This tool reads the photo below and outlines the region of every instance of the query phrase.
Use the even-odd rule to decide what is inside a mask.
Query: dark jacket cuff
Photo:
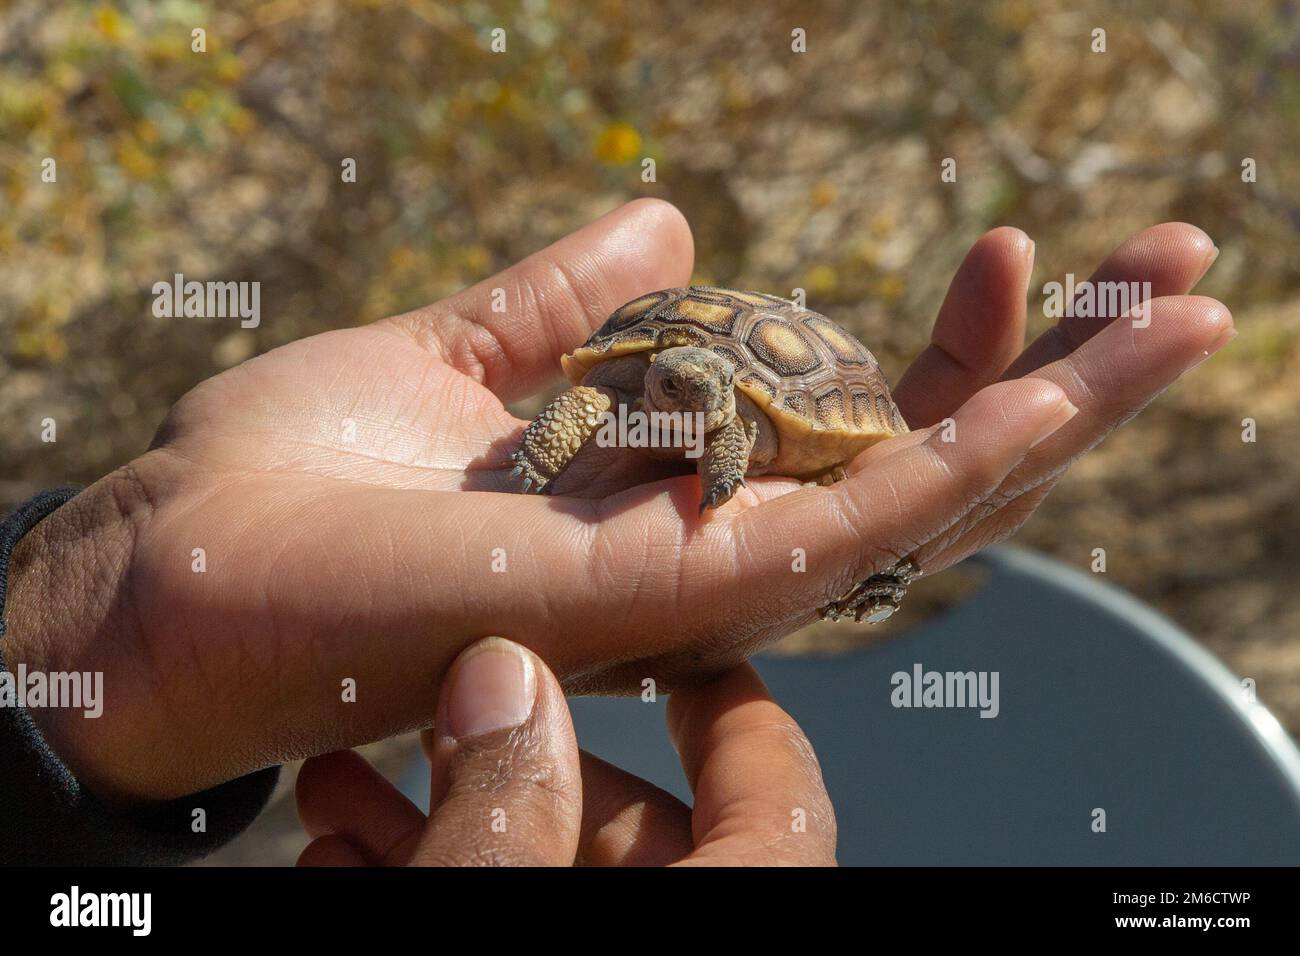
[[[25,707],[15,706],[12,693],[0,693],[0,864],[83,865],[130,864],[177,864],[203,857],[239,834],[258,816],[274,789],[281,768],[271,767],[194,795],[125,812],[110,809],[87,792],[47,744]],[[38,522],[76,494],[76,489],[62,488],[38,494],[0,524],[0,636],[4,635],[4,604],[7,588],[9,558],[20,539]],[[5,667],[0,640],[0,679],[24,699],[24,689]]]

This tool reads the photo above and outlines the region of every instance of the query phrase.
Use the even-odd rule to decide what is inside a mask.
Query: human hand
[[[540,659],[518,644],[489,637],[468,648],[450,668],[433,729],[423,734],[431,768],[431,815],[427,816],[352,750],[310,759],[300,770],[297,788],[299,813],[312,841],[300,855],[299,865],[669,865],[834,865],[836,820],[811,745],[795,722],[772,700],[757,673],[746,663],[708,682],[674,692],[667,705],[667,724],[695,798],[692,809],[666,792],[578,749],[567,705],[557,679]]]
[[[918,551],[919,564],[927,571],[945,568],[1016,531],[1031,515],[1069,467],[1116,428],[1128,421],[1180,376],[1218,351],[1236,335],[1229,310],[1215,299],[1187,294],[1204,276],[1218,256],[1218,249],[1202,230],[1173,221],[1142,230],[1119,245],[1087,279],[1092,283],[1150,283],[1149,324],[1142,327],[1105,308],[1096,318],[1065,317],[1025,348],[1026,295],[1034,260],[1034,243],[1021,231],[1004,227],[987,233],[974,246],[958,270],[939,313],[929,348],[913,362],[893,393],[912,429],[920,429],[945,419],[989,382],[1018,380],[1027,376],[1057,384],[1080,411],[1073,421],[1031,451],[987,499]],[[873,448],[858,463],[859,469],[872,461]]]
[[[1168,297],[1197,278],[1209,241],[1190,227],[1156,227],[1185,237],[1117,255],[1162,295],[1142,339],[1118,322],[1032,377],[994,384],[1016,346],[1028,269],[1019,232],[999,230],[982,240],[958,274],[935,335],[957,362],[927,352],[900,385],[899,400],[918,426],[952,406],[960,440],[947,443],[923,430],[874,447],[839,486],[805,489],[784,478],[757,478],[721,511],[699,520],[694,477],[678,477],[587,500],[513,495],[508,457],[524,427],[501,403],[533,392],[553,375],[559,358],[625,300],[690,280],[693,246],[684,220],[667,204],[644,200],[625,206],[515,267],[438,305],[362,328],[326,333],[274,350],[202,384],[176,404],[149,452],[91,487],[28,534],[14,556],[5,655],[10,666],[105,673],[105,714],[92,722],[66,711],[33,711],[44,734],[85,785],[108,799],[155,799],[188,794],[277,761],[337,750],[429,724],[428,706],[454,656],[485,633],[507,634],[541,654],[570,689],[618,691],[653,675],[663,688],[735,665],[764,644],[799,627],[849,585],[923,547],[944,549],[922,561],[928,572],[1013,529],[1052,476],[1165,386],[1231,324],[1225,309],[1210,300]],[[1067,429],[1032,448],[1070,416],[1069,396],[1083,409]],[[793,548],[805,549],[807,571],[791,571]],[[507,311],[493,312],[494,289],[503,289]],[[356,702],[342,699],[345,680],[356,681]],[[1013,371],[1033,368],[1042,346]],[[205,571],[195,572],[195,549],[203,549]]]

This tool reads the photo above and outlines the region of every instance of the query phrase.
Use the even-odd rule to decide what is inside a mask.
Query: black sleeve
[[[268,768],[197,794],[126,813],[111,810],[85,791],[46,743],[26,709],[19,705],[25,696],[3,661],[4,610],[10,557],[19,540],[43,518],[76,494],[76,489],[62,488],[40,493],[0,524],[0,864],[83,865],[128,864],[178,864],[205,856],[243,831],[260,813],[276,784],[280,768]]]

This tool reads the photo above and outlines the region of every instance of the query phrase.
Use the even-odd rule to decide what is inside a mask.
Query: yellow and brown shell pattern
[[[706,347],[730,360],[737,369],[736,385],[768,413],[784,434],[807,431],[840,433],[882,439],[909,430],[891,397],[887,381],[872,353],[846,330],[823,315],[799,307],[793,302],[764,294],[698,286],[650,293],[620,307],[582,346],[561,360],[566,374],[576,384],[594,364],[619,356],[683,345]]]

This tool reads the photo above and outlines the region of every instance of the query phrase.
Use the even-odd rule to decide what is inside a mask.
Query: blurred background
[[[1037,0],[869,5],[853,3],[435,3],[430,0],[85,3],[14,0],[0,7],[0,507],[65,480],[86,484],[144,450],[170,404],[196,383],[253,355],[313,332],[367,322],[428,303],[481,279],[627,200],[650,194],[676,203],[695,230],[698,282],[777,292],[806,288],[810,305],[858,333],[896,380],[926,339],[948,281],[971,242],[996,224],[1022,227],[1038,244],[1029,308],[1032,335],[1044,329],[1041,287],[1073,271],[1081,280],[1111,248],[1141,227],[1176,218],[1205,228],[1222,253],[1198,291],[1225,301],[1241,336],[1073,469],[1016,539],[1084,569],[1104,546],[1108,579],[1160,609],[1245,677],[1295,734],[1300,723],[1300,369],[1300,9],[1292,2],[1065,4]],[[244,331],[233,321],[153,319],[150,287],[174,275],[262,282],[262,326]],[[215,860],[288,861],[303,841],[282,798],[253,833]],[[787,640],[784,651],[815,652],[861,636],[822,625]],[[406,742],[373,748],[391,772],[411,753]],[[58,420],[58,443],[40,441],[43,418]],[[58,184],[40,181],[43,158],[57,160]],[[957,159],[957,182],[940,183],[940,163]],[[806,30],[808,53],[791,53],[793,29]],[[1258,422],[1258,442],[1241,442],[1244,417]],[[341,161],[356,159],[357,182],[341,182]],[[206,29],[206,53],[191,52],[193,28]],[[490,52],[495,27],[506,29],[506,53]],[[655,159],[657,182],[641,181],[644,157]],[[1242,182],[1242,159],[1254,159],[1258,181]],[[1106,52],[1092,52],[1094,29],[1105,29]]]

